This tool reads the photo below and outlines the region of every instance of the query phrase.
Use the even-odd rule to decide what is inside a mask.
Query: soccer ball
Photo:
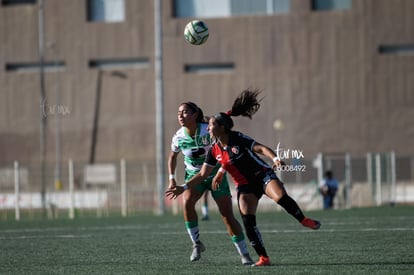
[[[209,32],[208,27],[203,21],[199,20],[193,20],[188,23],[185,27],[184,32],[184,36],[187,42],[194,45],[200,45],[206,42],[209,36]]]

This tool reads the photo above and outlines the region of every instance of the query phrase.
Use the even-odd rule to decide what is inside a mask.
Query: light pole
[[[158,200],[158,214],[163,215],[165,211],[164,194],[165,172],[164,139],[164,121],[163,98],[163,68],[162,45],[162,0],[155,0],[154,3],[154,53],[155,62],[154,66],[155,70],[155,88],[156,134],[156,163]]]
[[[47,48],[53,51],[54,60],[56,73],[56,86],[55,93],[56,101],[55,106],[57,109],[55,120],[55,125],[56,129],[55,134],[55,190],[62,190],[61,173],[61,115],[59,111],[61,104],[61,83],[60,74],[58,70],[57,49],[56,43],[51,42],[47,44]]]
[[[101,68],[98,68],[97,82],[96,86],[95,107],[94,112],[94,116],[92,128],[91,141],[91,148],[90,153],[89,164],[95,164],[96,147],[98,135],[98,131],[100,111],[100,107],[102,88],[103,76],[106,72],[110,73],[111,76],[113,76],[125,79],[127,78],[127,75],[122,72],[118,71],[106,71]]]
[[[47,112],[45,112],[46,97],[45,90],[44,67],[44,0],[39,0],[38,9],[38,34],[39,60],[40,94],[40,137],[39,135],[40,143],[40,172],[41,194],[41,201],[43,212],[43,217],[46,218],[46,184],[45,180],[46,170],[46,138],[47,116]]]

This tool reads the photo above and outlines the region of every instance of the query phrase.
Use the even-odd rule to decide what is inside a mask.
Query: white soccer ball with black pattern
[[[185,27],[184,32],[184,36],[187,42],[188,42],[193,45],[200,45],[206,42],[209,36],[209,31],[208,27],[206,23],[200,20],[195,20],[188,22],[188,23]]]

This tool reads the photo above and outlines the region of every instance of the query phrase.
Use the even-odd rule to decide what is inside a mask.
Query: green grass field
[[[235,247],[231,242],[218,215],[213,215],[209,221],[200,222],[201,239],[207,247],[199,262],[190,262],[191,242],[187,236],[181,216],[168,215],[161,217],[147,215],[125,218],[118,217],[45,220],[23,220],[19,222],[0,222],[0,274],[414,274],[414,207],[404,206],[360,209],[306,212],[308,215],[322,221],[321,230],[315,231],[304,228],[286,213],[277,211],[258,214],[258,224],[273,265],[269,267],[256,268],[241,266]],[[252,256],[257,259],[255,252],[249,247]],[[240,220],[238,212],[235,216]]]

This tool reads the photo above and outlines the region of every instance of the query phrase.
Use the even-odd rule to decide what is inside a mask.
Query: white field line
[[[414,228],[362,228],[358,229],[321,229],[316,231],[316,232],[330,233],[347,232],[383,232],[410,231],[414,231]],[[263,233],[314,233],[315,231],[313,230],[308,229],[290,230],[271,230],[265,229],[263,230],[259,228],[260,232]],[[225,234],[228,232],[224,230],[217,230],[213,231],[209,230],[204,230],[203,229],[202,234]],[[154,232],[154,234],[158,234],[162,235],[167,234],[180,234],[185,233],[183,229],[183,232],[176,232],[172,231],[166,232]]]
[[[79,232],[99,231],[128,230],[133,230],[139,232],[144,231],[151,232],[155,225],[158,229],[151,234],[183,234],[185,230],[182,224],[172,223],[174,224],[157,224],[147,223],[149,224],[125,225],[110,225],[102,226],[80,227],[56,227],[42,228],[20,229],[0,229],[0,240],[8,239],[29,238],[60,238],[87,238],[91,235],[77,235],[72,233]],[[379,232],[383,231],[388,232],[414,231],[414,227],[409,227],[414,216],[396,216],[394,217],[386,217],[382,218],[408,221],[407,227],[373,227],[369,220],[378,222],[376,218],[347,219],[339,220],[329,220],[324,223],[322,219],[322,228],[316,232],[334,233],[337,232],[371,232],[375,231]],[[302,227],[299,223],[296,229],[269,229],[276,225],[280,228],[280,224],[275,219],[275,223],[259,223],[258,226],[262,233],[311,233],[315,231]],[[204,234],[217,234],[228,233],[224,230],[207,230],[201,229]],[[35,235],[31,236],[30,234],[40,232],[62,232],[62,234],[56,235]],[[353,228],[336,228],[339,226],[353,226]],[[9,234],[23,234],[20,236],[6,236]],[[209,222],[212,223],[223,224],[218,220]],[[286,227],[292,227],[293,224],[290,224]],[[70,232],[67,235],[63,232]]]
[[[8,229],[0,230],[0,234],[17,233],[25,233],[48,232],[63,232],[68,231],[72,232],[93,231],[123,230],[152,230],[155,226],[162,230],[153,232],[157,233],[163,230],[170,232],[174,229],[180,230],[184,228],[182,224],[173,224],[162,226],[163,225],[144,224],[142,225],[114,225],[101,226],[79,227],[74,228],[68,227],[31,228],[27,229]],[[414,228],[370,228],[371,222],[351,222],[347,221],[339,222],[322,222],[322,227],[341,226],[348,226],[355,225],[359,227],[363,225],[369,228],[367,228],[327,229],[321,228],[319,231],[345,232],[352,231],[399,231],[403,230],[408,231],[414,230]],[[264,229],[277,225],[279,228],[281,224],[276,221],[273,223],[259,223],[258,226],[261,232],[299,232],[306,231],[313,232],[313,230],[307,229],[298,224],[299,229],[289,230],[278,230]],[[289,223],[288,227],[292,227],[294,224]],[[222,225],[222,224],[219,220],[215,223]]]
[[[0,240],[4,241],[7,240],[16,240],[39,239],[87,239],[92,237],[93,235],[89,234],[73,235],[75,234],[46,235],[29,235],[7,236],[0,236]],[[343,229],[321,229],[316,232],[328,233],[349,232],[349,233],[356,232],[405,232],[414,231],[414,228],[394,228],[365,228]],[[269,234],[276,233],[280,234],[282,233],[289,234],[296,233],[294,234],[303,233],[313,233],[314,231],[309,229],[287,230],[261,230],[260,228],[260,232]],[[152,232],[149,234],[164,235],[179,235],[186,234],[185,229],[177,231],[173,230]],[[227,234],[226,230],[203,230],[202,233],[205,234]],[[142,229],[142,227],[135,228],[128,226],[124,228],[122,226],[118,226],[115,228],[120,229],[130,230],[137,229]],[[41,230],[44,232],[54,232],[56,228],[45,228]],[[22,231],[16,230],[11,233],[28,233],[27,230]],[[100,227],[99,230],[113,230],[109,227]]]
[[[151,228],[151,225],[133,225],[129,226],[129,225],[119,225],[115,226],[104,226],[78,227],[74,228],[66,227],[59,227],[41,228],[19,229],[11,229],[1,230],[0,228],[0,234],[5,233],[17,233],[24,232],[29,233],[34,232],[32,233],[48,231],[49,232],[74,231],[92,231],[99,230],[97,231],[106,230],[138,230],[147,229]]]
[[[90,238],[94,235],[87,234],[85,235],[64,234],[60,235],[30,235],[8,236],[0,236],[0,240],[15,240],[38,239],[75,239]],[[414,231],[414,228],[360,228],[358,229],[334,229],[318,230],[317,232],[329,233],[348,232],[401,232]],[[315,231],[307,229],[300,229],[298,230],[260,230],[261,233],[284,233],[288,234],[295,233],[311,233]],[[150,233],[150,234],[163,235],[179,235],[186,234],[185,229],[178,231],[169,231],[161,232],[159,231]],[[227,234],[226,230],[203,230],[202,234]],[[117,226],[117,229],[122,229],[129,230],[134,229],[130,225],[123,229],[121,226]],[[50,228],[50,231],[46,228],[41,230],[44,232],[54,232],[56,228]],[[16,230],[12,233],[28,233],[27,230],[22,231]],[[108,227],[101,227],[98,229],[108,230],[112,230]],[[141,229],[143,228],[141,226],[135,229]]]
[[[68,234],[64,235],[31,235],[11,236],[7,237],[3,236],[0,236],[0,240],[15,240],[34,239],[69,239],[88,238],[92,236],[90,235],[77,235]]]
[[[404,227],[377,228],[373,227],[340,229],[336,228],[329,229],[311,230],[306,228],[302,228],[298,225],[299,229],[284,229],[280,230],[276,229],[261,229],[259,224],[259,230],[263,233],[305,233],[322,232],[326,233],[349,232],[377,232],[414,231],[414,228]],[[75,234],[43,235],[27,235],[31,233],[44,232],[69,231],[73,233],[72,229],[56,228],[45,228],[41,229],[36,229],[30,230],[26,229],[22,230],[6,230],[0,231],[0,240],[5,239],[13,239],[36,238],[87,238],[93,235],[87,234],[79,235]],[[171,230],[149,232],[152,234],[158,234],[162,235],[167,234],[181,234],[185,233],[184,226],[182,230]],[[137,230],[137,233],[144,229],[142,226],[116,226],[116,230]],[[82,228],[83,232],[90,230],[92,231],[99,230],[101,231],[114,230],[114,227],[110,226],[105,227],[89,228]],[[222,230],[202,230],[203,234],[224,234],[228,231]],[[13,236],[6,236],[9,233],[26,233],[25,235]]]

